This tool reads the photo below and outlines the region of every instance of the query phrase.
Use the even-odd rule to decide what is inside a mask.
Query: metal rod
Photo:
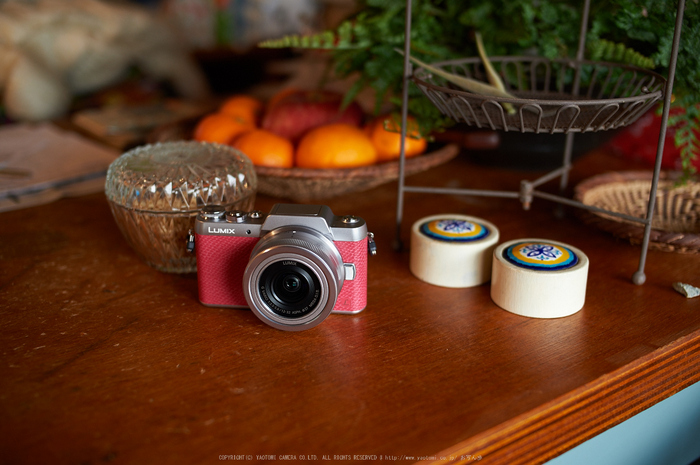
[[[399,167],[397,208],[396,217],[396,237],[393,245],[395,250],[402,250],[401,233],[401,226],[403,219],[405,176],[405,142],[407,130],[408,100],[408,93],[409,79],[412,73],[411,63],[409,59],[410,55],[411,41],[410,33],[411,29],[412,4],[411,0],[406,0],[405,25],[404,56],[404,69],[403,73],[402,94],[401,123],[401,133]]]
[[[562,171],[560,180],[559,191],[563,195],[567,187],[568,183],[568,176],[571,169],[572,151],[573,153],[574,133],[570,132],[566,134]]]
[[[431,187],[408,186],[404,187],[404,192],[441,194],[458,195],[474,195],[490,197],[518,198],[519,194],[517,192],[507,191],[484,190],[474,189],[446,188]]]
[[[669,113],[671,104],[672,92],[675,75],[685,4],[685,0],[679,0],[678,5],[671,56],[669,62],[669,68],[667,81],[665,90],[660,132],[657,147],[656,159],[655,164],[647,211],[647,221],[642,242],[639,266],[637,271],[632,275],[632,280],[635,284],[640,285],[646,281],[646,276],[644,271],[651,231],[651,225],[653,217],[656,200],[656,196],[662,160]]]
[[[573,86],[572,95],[576,96],[579,94],[580,80],[580,63],[584,57],[586,36],[590,7],[590,0],[585,0],[580,27],[579,39],[576,58],[577,63],[576,64],[575,78]]]
[[[579,208],[612,216],[638,223],[646,224],[648,220],[644,218],[637,217],[617,212],[608,210],[598,207],[592,205],[588,205],[581,202],[564,197],[539,191],[532,191],[532,196]]]
[[[576,96],[580,93],[581,63],[584,57],[586,37],[587,27],[590,9],[590,0],[585,0],[582,15],[576,59],[575,79],[573,84],[572,95]],[[574,132],[568,132],[566,136],[563,159],[563,163],[559,189],[562,195],[567,188],[573,150],[574,136]],[[563,216],[563,209],[558,210],[558,216]]]
[[[537,187],[548,182],[549,181],[554,179],[560,176],[564,173],[565,169],[564,167],[561,167],[548,173],[539,178],[534,181],[530,182],[531,187]]]

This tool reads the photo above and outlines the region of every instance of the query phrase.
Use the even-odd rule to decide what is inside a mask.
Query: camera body
[[[195,237],[199,293],[200,300],[204,305],[220,307],[248,307],[264,322],[279,329],[297,331],[317,326],[330,312],[350,314],[361,312],[367,304],[367,263],[369,240],[366,222],[357,216],[335,216],[328,206],[318,205],[275,204],[268,214],[257,211],[247,212],[234,211],[226,212],[222,206],[208,206],[201,210],[195,222]]]

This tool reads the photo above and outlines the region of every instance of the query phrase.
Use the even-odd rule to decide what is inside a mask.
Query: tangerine
[[[255,166],[260,166],[289,168],[293,166],[294,158],[294,148],[292,142],[269,131],[260,129],[255,129],[244,133],[235,138],[232,145],[248,156]]]
[[[241,94],[237,94],[226,99],[219,108],[218,112],[242,119],[256,124],[261,116],[264,106],[262,101],[252,96]]]
[[[212,142],[223,144],[229,144],[236,135],[255,129],[255,125],[252,123],[243,119],[234,117],[220,113],[213,113],[206,116],[199,121],[194,131],[194,139],[199,141]]]
[[[370,139],[376,150],[379,161],[386,161],[400,158],[401,130],[400,120],[390,115],[386,115],[378,118],[369,125],[367,129]],[[418,155],[424,152],[427,147],[427,140],[421,136],[418,124],[414,117],[409,115],[407,121],[407,132],[405,141],[405,153],[406,157]]]
[[[377,161],[377,153],[368,136],[358,127],[344,123],[333,123],[314,128],[305,134],[300,141],[296,153],[296,165],[305,168],[346,168],[363,166],[372,164]]]

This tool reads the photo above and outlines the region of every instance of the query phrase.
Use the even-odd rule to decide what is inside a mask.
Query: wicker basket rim
[[[611,171],[590,177],[580,182],[575,188],[577,197],[599,186],[617,183],[625,183],[639,181],[651,181],[653,177],[653,172],[649,170],[632,170],[628,171]],[[660,181],[674,181],[677,177],[679,173],[665,171],[660,171],[659,178]]]
[[[597,192],[604,188],[614,185],[636,184],[640,182],[651,183],[653,175],[651,171],[619,171],[603,173],[584,180],[575,187],[574,194],[575,199],[587,205],[591,205],[590,199]],[[649,245],[653,249],[675,252],[690,253],[700,253],[700,234],[693,232],[680,232],[670,230],[653,225]],[[644,228],[641,223],[634,223],[602,213],[581,211],[580,215],[588,223],[622,238],[628,239],[633,243],[641,243]],[[679,173],[662,171],[659,177],[659,192],[663,191],[667,186],[671,186],[668,192],[676,196],[685,196],[700,205],[700,183],[694,182],[680,186],[675,186],[675,181]]]

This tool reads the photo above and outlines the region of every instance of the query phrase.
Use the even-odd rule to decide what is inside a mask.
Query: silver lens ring
[[[265,235],[258,243],[253,250],[243,278],[243,289],[246,300],[251,310],[265,323],[278,329],[290,331],[297,331],[311,328],[319,324],[331,313],[344,282],[343,262],[339,252],[331,240],[314,230],[290,226],[276,229]],[[299,297],[288,293],[278,283],[283,283],[284,288],[289,289],[294,282],[302,283]]]

